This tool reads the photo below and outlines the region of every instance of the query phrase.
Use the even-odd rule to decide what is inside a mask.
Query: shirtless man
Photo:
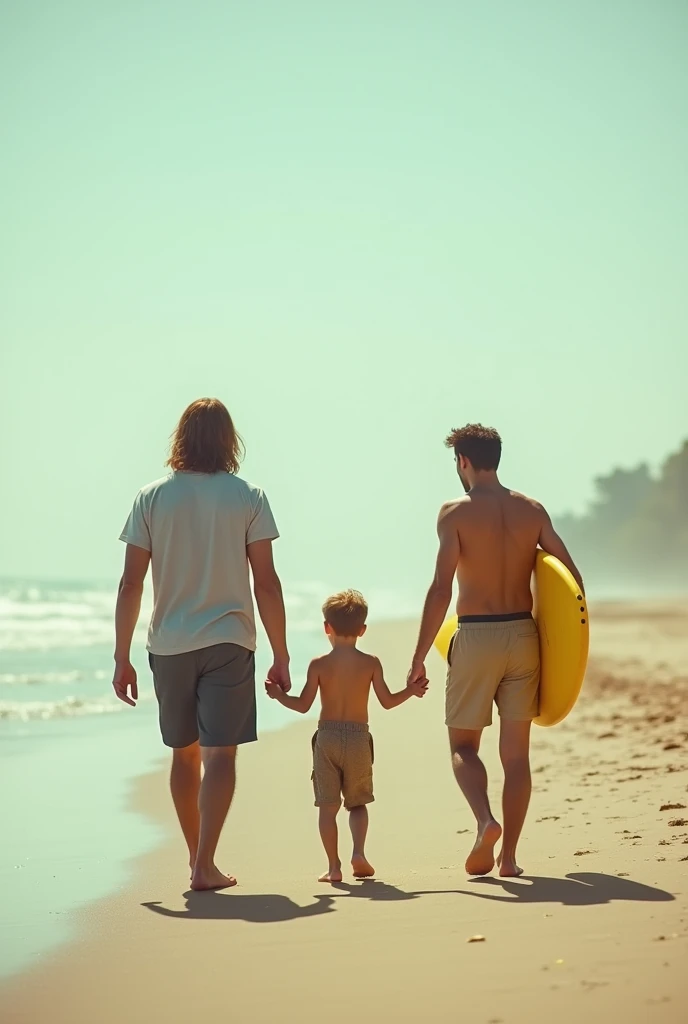
[[[457,607],[459,626],[449,648],[446,694],[446,718],[455,777],[477,820],[477,839],[466,861],[466,873],[480,876],[493,870],[495,845],[501,837],[500,876],[513,877],[523,873],[516,860],[516,849],[527,811],[531,790],[529,747],[531,722],[538,715],[539,647],[530,584],[538,547],[562,560],[583,589],[582,577],[544,508],[538,502],[503,486],[496,475],[501,455],[501,439],[497,431],[474,423],[451,432],[444,443],[454,450],[456,467],[467,496],[443,505],[438,518],[439,549],[434,578],[426,598],[417,644],[407,682],[425,679],[424,660],[444,620],[451,600],[454,573],[460,586]],[[504,830],[493,816],[488,799],[486,770],[478,754],[483,729],[491,724],[493,700],[497,705],[501,721],[499,750],[504,772],[503,807]]]

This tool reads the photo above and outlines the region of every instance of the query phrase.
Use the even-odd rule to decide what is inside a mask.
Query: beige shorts
[[[367,725],[353,722],[324,721],[320,723],[312,741],[313,753],[313,769],[312,778],[316,806],[339,804],[342,798],[347,809],[369,803],[374,801],[372,772],[374,756],[373,741]]]
[[[492,703],[496,702],[501,719],[517,721],[531,721],[538,716],[538,696],[540,669],[537,625],[532,618],[513,621],[461,622],[450,644],[446,688],[446,725],[455,729],[479,730],[492,724]]]

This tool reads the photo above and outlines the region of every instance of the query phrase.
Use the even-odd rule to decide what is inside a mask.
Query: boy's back
[[[378,659],[349,646],[335,647],[331,652],[315,660],[312,668],[317,673],[321,700],[321,708],[320,721],[344,721],[362,723],[368,723],[368,703],[371,685],[376,669],[380,667]]]
[[[368,824],[367,804],[373,801],[373,742],[368,729],[368,704],[371,684],[383,709],[398,707],[412,696],[422,697],[427,687],[427,679],[423,678],[407,685],[403,690],[392,693],[386,684],[379,659],[358,650],[355,642],[364,633],[368,606],[358,591],[346,591],[328,598],[323,607],[326,629],[333,651],[310,662],[304,688],[298,697],[287,694],[278,686],[266,681],[268,695],[297,712],[308,713],[319,691],[321,702],[321,711],[318,729],[313,739],[313,784],[315,803],[319,810],[320,833],[329,861],[328,871],[320,876],[320,881],[337,883],[342,880],[336,819],[343,798],[345,808],[350,812],[350,823],[353,841],[352,869],[355,877],[371,877],[375,872],[365,856],[365,842]]]

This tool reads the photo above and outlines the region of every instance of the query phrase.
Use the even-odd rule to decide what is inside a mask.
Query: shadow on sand
[[[422,895],[436,894],[434,890],[427,892],[407,892],[384,882],[370,879],[356,884],[336,883],[327,887],[327,893],[314,895],[315,902],[304,907],[300,906],[288,897],[280,894],[239,894],[235,890],[202,892],[187,891],[183,896],[186,902],[185,909],[175,910],[167,908],[157,901],[145,901],[142,906],[162,916],[193,920],[242,920],[255,923],[270,923],[322,916],[335,910],[333,892],[356,898],[397,901],[414,899]]]
[[[225,892],[214,891],[196,892],[190,890],[184,894],[186,904],[185,909],[179,910],[170,909],[155,901],[144,902],[142,906],[162,916],[190,920],[240,920],[256,923],[271,923],[295,920],[323,915],[333,911],[333,898],[325,895],[315,897],[315,902],[304,907],[300,906],[288,897],[280,894],[239,894],[233,891]]]
[[[482,877],[470,880],[472,885],[501,889],[505,895],[467,890],[462,890],[466,895],[489,900],[512,903],[557,903],[570,906],[598,905],[618,901],[663,902],[675,900],[671,893],[626,878],[594,872],[574,872],[562,878],[539,876],[522,876],[517,879],[493,877]]]
[[[313,903],[303,907],[282,894],[241,894],[233,890],[222,892],[185,892],[186,906],[181,910],[168,909],[156,901],[144,902],[142,906],[162,916],[191,920],[241,920],[254,923],[274,923],[317,917],[334,912],[336,896],[377,901],[406,901],[433,895],[461,895],[506,903],[557,903],[570,906],[600,905],[616,901],[664,902],[675,900],[670,892],[624,878],[593,872],[576,872],[561,878],[539,876],[523,876],[518,879],[484,877],[473,879],[469,884],[477,887],[465,890],[460,889],[407,891],[379,880],[367,880],[354,884],[336,883],[328,887],[328,893],[315,895]],[[478,886],[501,890],[501,894],[477,891]]]

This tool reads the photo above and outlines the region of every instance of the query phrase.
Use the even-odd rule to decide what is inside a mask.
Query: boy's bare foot
[[[499,867],[499,873],[500,877],[518,877],[523,874],[523,869],[516,864],[515,858],[505,858],[501,852],[496,860]]]
[[[502,833],[501,826],[493,820],[479,831],[474,846],[465,863],[465,869],[468,875],[484,875],[489,873],[493,868],[495,864],[494,847],[500,838]]]
[[[213,865],[209,870],[203,870],[195,866],[191,880],[191,889],[195,891],[201,891],[222,889],[232,887],[238,883],[235,877],[226,875]]]
[[[343,878],[341,870],[341,866],[333,866],[325,873],[318,877],[318,881],[328,883],[341,883]]]
[[[358,855],[354,854],[351,863],[354,877],[359,878],[367,878],[375,876],[375,870],[363,855]]]

